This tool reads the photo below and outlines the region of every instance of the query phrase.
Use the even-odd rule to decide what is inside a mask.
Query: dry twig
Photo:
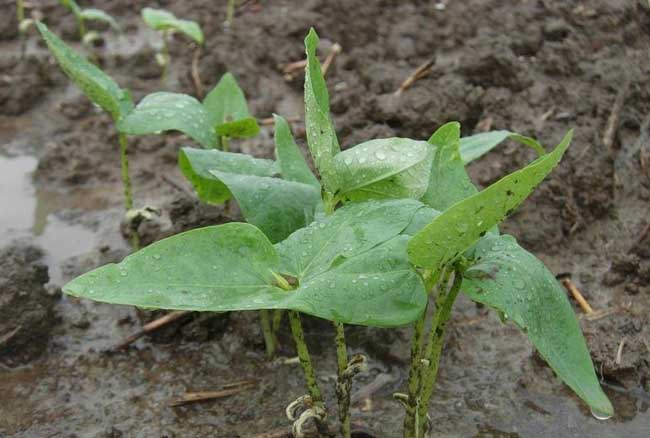
[[[269,117],[258,120],[258,124],[265,126],[270,126],[274,125],[274,118],[272,117]],[[286,119],[288,123],[292,123],[301,121],[301,118],[298,116],[295,116],[291,117],[286,117]]]
[[[435,58],[431,58],[422,64],[407,77],[401,84],[399,88],[395,91],[394,95],[399,95],[414,84],[416,81],[425,77],[430,73],[432,68],[435,63]]]
[[[118,351],[124,349],[143,336],[159,329],[191,313],[190,311],[175,311],[148,323],[143,326],[142,329],[131,335],[119,344],[111,349],[113,351]]]
[[[297,61],[286,64],[281,67],[283,75],[284,73],[285,80],[290,81],[307,66],[307,60],[306,59]],[[341,45],[335,42],[331,47],[325,60],[321,66],[322,75],[326,75],[336,55],[340,53],[342,49]]]
[[[623,348],[625,344],[625,339],[621,339],[621,340],[618,347],[615,359],[615,364],[620,366],[622,360],[622,356]]]
[[[191,68],[191,74],[193,82],[195,89],[196,96],[199,100],[203,98],[204,92],[204,88],[202,83],[200,77],[198,66],[198,64],[201,48],[200,46],[197,46],[194,51],[193,54]]]
[[[169,406],[175,407],[191,403],[218,399],[227,397],[238,394],[251,388],[257,384],[257,380],[244,380],[246,381],[235,382],[225,385],[222,390],[213,391],[187,392],[180,397],[169,402]]]
[[[622,86],[619,90],[606,125],[606,128],[603,135],[603,145],[609,150],[613,149],[615,138],[619,123],[621,111],[630,86],[630,79],[625,79]]]
[[[560,279],[561,282],[568,292],[570,292],[573,297],[578,303],[582,310],[587,314],[593,314],[594,312],[591,306],[578,289],[573,283],[570,278],[566,277]]]

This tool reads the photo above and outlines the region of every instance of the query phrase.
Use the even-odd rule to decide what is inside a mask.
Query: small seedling
[[[37,22],[37,28],[63,71],[81,90],[94,104],[100,107],[110,115],[115,124],[132,110],[134,106],[130,93],[126,90],[120,88],[112,79],[96,66],[89,62],[81,55],[73,50],[49,30],[44,24]],[[122,175],[122,182],[125,200],[125,209],[128,214],[133,208],[133,201],[130,176],[129,177],[128,143],[125,133],[119,132],[120,156]],[[139,248],[139,237],[137,232],[134,228],[132,236],[132,244],[135,250]]]
[[[116,32],[120,32],[121,30],[115,19],[104,11],[94,8],[82,8],[77,4],[75,0],[59,0],[60,4],[72,12],[75,17],[79,34],[83,44],[88,47],[91,47],[100,37],[98,33],[94,31],[88,31],[86,25],[86,21],[98,21],[106,23]]]
[[[502,131],[460,139],[460,124],[453,122],[441,126],[427,142],[401,138],[371,140],[341,152],[330,117],[328,91],[315,53],[319,38],[312,29],[306,39],[305,115],[308,145],[321,179],[312,174],[281,118],[276,119],[276,162],[215,150],[182,149],[179,164],[203,199],[222,200],[235,197],[249,223],[233,223],[197,229],[161,240],[115,264],[109,264],[72,280],[63,289],[65,293],[104,302],[154,308],[203,311],[288,310],[289,320],[309,392],[286,409],[298,437],[305,420],[315,418],[322,428],[326,409],[302,331],[299,312],[334,322],[338,371],[337,392],[342,436],[350,438],[349,391],[352,376],[364,367],[362,358],[348,358],[343,324],[392,327],[415,324],[407,393],[395,396],[405,405],[404,437],[422,437],[431,432],[427,417],[442,351],[444,331],[459,292],[490,307],[521,328],[555,372],[600,418],[612,415],[613,408],[601,388],[574,313],[560,284],[539,260],[519,246],[513,237],[499,234],[497,225],[524,201],[560,161],[571,140],[571,132],[549,153],[533,139]],[[531,163],[480,191],[473,186],[463,165],[509,137],[535,149],[540,156]],[[430,333],[426,337],[424,331],[427,314],[432,312]],[[304,406],[302,414],[296,415],[297,407]]]
[[[168,45],[168,38],[175,32],[179,32],[184,34],[201,46],[204,41],[204,36],[200,27],[196,22],[177,18],[174,14],[165,10],[149,8],[144,8],[141,12],[142,19],[149,27],[156,31],[161,32],[162,36],[162,48],[160,52],[156,54],[156,61],[162,67],[161,82],[165,83],[167,78],[169,65],[171,60]]]

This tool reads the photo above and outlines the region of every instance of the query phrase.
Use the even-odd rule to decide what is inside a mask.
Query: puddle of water
[[[6,246],[15,239],[24,238],[32,238],[34,243],[44,249],[47,254],[47,262],[50,268],[50,279],[52,283],[60,284],[61,279],[60,264],[67,258],[90,251],[95,244],[95,235],[91,230],[79,224],[69,224],[56,215],[64,206],[63,201],[71,196],[36,188],[32,181],[32,174],[37,165],[37,159],[32,156],[12,156],[0,155],[0,247]]]

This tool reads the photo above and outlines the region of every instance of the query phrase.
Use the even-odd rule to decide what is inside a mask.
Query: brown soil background
[[[650,429],[650,237],[643,234],[650,223],[650,8],[645,1],[476,0],[448,2],[442,11],[431,1],[412,2],[367,0],[305,1],[246,1],[238,10],[233,28],[224,31],[225,3],[207,0],[145,2],[101,1],[80,2],[112,13],[127,31],[121,36],[106,32],[106,45],[96,50],[102,66],[137,99],[161,88],[153,55],[159,39],[138,20],[143,6],[163,7],[201,23],[207,40],[199,59],[200,78],[209,90],[226,70],[234,73],[249,98],[252,112],[261,119],[275,113],[302,119],[302,74],[285,80],[280,66],[304,58],[303,38],[312,24],[322,37],[322,55],[335,42],[344,47],[327,75],[335,124],[343,148],[372,138],[397,136],[426,139],[437,126],[449,120],[461,121],[465,136],[485,128],[508,129],[537,138],[552,147],[570,127],[575,129],[574,141],[563,162],[503,227],[558,274],[568,272],[602,318],[580,320],[596,365],[618,414],[606,423],[593,419],[584,404],[556,379],[518,329],[462,298],[456,305],[430,413],[436,437],[648,437]],[[34,33],[30,33],[26,58],[21,60],[12,1],[3,1],[0,22],[0,152],[11,156],[30,155],[38,159],[32,182],[52,217],[80,227],[92,236],[90,251],[55,260],[23,239],[0,250],[0,338],[19,326],[18,335],[0,349],[0,437],[249,437],[285,428],[284,406],[305,391],[299,366],[267,362],[255,314],[192,316],[118,354],[104,352],[142,324],[134,309],[75,300],[57,294],[63,282],[100,264],[121,259],[129,249],[120,233],[121,201],[117,139],[108,117],[93,107],[62,75]],[[136,204],[161,207],[162,217],[144,229],[148,242],[188,228],[237,219],[237,214],[198,204],[176,167],[177,148],[191,142],[180,135],[131,138],[132,172]],[[390,395],[405,388],[410,331],[348,327],[350,349],[370,356],[370,372],[357,381],[353,417],[358,437],[399,437],[403,411]],[[484,186],[532,160],[532,151],[507,143],[469,167],[475,183]],[[306,334],[334,417],[334,352],[330,325],[310,318]],[[172,409],[167,402],[187,390],[214,390],[234,381],[257,378],[254,388],[225,399]],[[192,52],[181,37],[172,43],[173,73],[167,89],[196,95],[190,72]],[[51,28],[69,42],[76,40],[74,19],[53,1],[36,1]],[[272,127],[266,127],[257,139],[233,143],[234,150],[272,158]],[[392,93],[417,66],[435,56],[433,72],[397,98]],[[603,144],[606,126],[618,95],[623,99],[613,145]],[[282,333],[283,357],[294,353],[287,329]],[[292,124],[300,144],[305,144],[303,124]],[[44,263],[49,265],[51,282],[44,287]],[[620,361],[615,360],[622,341]]]

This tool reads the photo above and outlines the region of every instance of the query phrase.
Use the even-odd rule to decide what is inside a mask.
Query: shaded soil
[[[302,117],[302,74],[287,81],[280,66],[303,58],[302,40],[310,25],[317,26],[324,51],[336,41],[344,48],[327,75],[335,124],[344,148],[375,137],[398,136],[426,139],[437,126],[449,120],[461,121],[465,135],[485,129],[510,129],[553,146],[569,128],[575,129],[574,142],[560,166],[503,227],[558,274],[568,272],[597,312],[597,318],[586,318],[576,306],[596,366],[618,413],[611,421],[597,422],[577,398],[557,380],[517,329],[464,299],[458,300],[450,326],[438,384],[430,412],[437,437],[647,436],[650,425],[650,234],[644,232],[650,223],[650,10],[646,2],[519,1],[413,2],[368,0],[242,2],[233,28],[224,31],[225,6],[218,1],[158,2],[161,6],[201,23],[207,40],[198,60],[201,82],[210,89],[225,71],[233,72],[249,97],[252,112],[261,119],[274,113]],[[306,391],[298,365],[267,361],[255,314],[192,315],[121,354],[104,352],[142,325],[135,310],[44,294],[45,273],[27,242],[0,251],[0,278],[11,287],[0,287],[0,304],[19,288],[38,313],[20,312],[30,330],[10,356],[2,349],[0,436],[123,437],[246,437],[287,428],[284,406]],[[0,17],[0,137],[3,153],[38,155],[34,184],[61,196],[57,217],[93,231],[96,248],[56,264],[64,281],[101,264],[122,259],[129,251],[120,229],[122,204],[116,135],[108,117],[93,107],[61,74],[32,32],[23,61],[10,13]],[[238,219],[237,211],[199,205],[176,167],[177,148],[191,142],[180,135],[131,138],[132,175],[137,205],[158,207],[162,214],[142,228],[147,242],[194,227]],[[410,332],[348,327],[350,349],[370,356],[370,371],[356,382],[353,415],[356,428],[373,437],[399,437],[403,411],[390,395],[405,388]],[[160,87],[153,55],[160,40],[140,24],[136,11],[152,2],[97,1],[91,3],[116,16],[127,32],[119,37],[106,32],[106,44],[96,50],[100,64],[138,99]],[[331,325],[310,318],[305,325],[320,379],[334,417],[334,355]],[[533,159],[533,151],[508,143],[469,167],[474,181],[482,187]],[[185,391],[214,390],[243,379],[255,379],[255,385],[240,394],[217,401],[172,408],[167,403]],[[190,69],[192,52],[180,36],[171,45],[174,72],[167,88],[196,95]],[[68,40],[76,40],[74,21],[50,0],[42,8],[52,28]],[[258,138],[232,144],[236,150],[272,158],[272,128],[266,126]],[[393,92],[416,67],[432,57],[436,60],[431,74],[397,97]],[[618,94],[624,99],[612,145],[604,144],[604,133]],[[15,318],[16,308],[0,306],[0,338]],[[282,356],[294,355],[287,327],[282,333]],[[292,128],[304,146],[304,126],[298,121]]]

